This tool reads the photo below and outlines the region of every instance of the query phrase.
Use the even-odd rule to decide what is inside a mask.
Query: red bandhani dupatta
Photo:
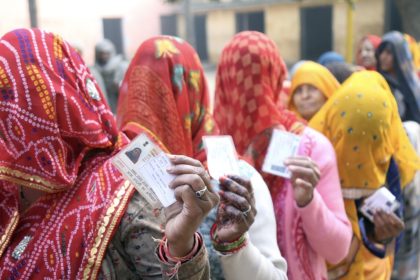
[[[215,105],[214,117],[220,129],[221,134],[227,134],[232,136],[239,154],[244,155],[252,161],[258,171],[261,172],[262,165],[271,135],[271,129],[276,127],[297,133],[301,132],[304,127],[295,114],[287,110],[278,108],[277,103],[284,79],[287,75],[287,69],[284,62],[279,55],[279,51],[274,42],[265,35],[254,31],[246,31],[236,35],[224,48],[217,71]],[[283,182],[280,177],[268,175],[263,175],[272,192],[275,186],[282,186]]]
[[[78,54],[59,36],[36,29],[20,29],[5,34],[0,41],[0,249],[0,279],[95,279],[108,244],[118,224],[133,189],[111,165],[110,159],[128,140],[117,132],[115,121],[95,80]],[[19,196],[18,185],[39,190],[46,193],[22,214],[18,212]]]
[[[209,95],[203,69],[198,56],[194,49],[186,42],[176,37],[160,36],[147,40],[140,46],[131,62],[121,86],[117,112],[117,126],[131,138],[142,132],[149,133],[172,154],[181,154],[196,158],[202,161],[206,158],[203,148],[202,135],[216,134],[218,130],[209,111]]]

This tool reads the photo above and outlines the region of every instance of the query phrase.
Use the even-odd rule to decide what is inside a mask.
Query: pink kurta
[[[324,136],[310,128],[305,128],[298,151],[299,155],[308,156],[318,164],[321,172],[321,178],[314,192],[313,200],[305,207],[299,208],[295,202],[291,183],[287,181],[283,190],[278,193],[277,197],[273,198],[277,221],[278,240],[281,252],[288,262],[288,277],[293,280],[320,279],[327,279],[326,261],[334,264],[339,262],[347,255],[351,240],[352,232],[350,223],[346,216],[340,185],[335,153],[331,144]]]

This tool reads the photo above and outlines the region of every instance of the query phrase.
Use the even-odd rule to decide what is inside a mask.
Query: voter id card
[[[171,165],[169,158],[147,135],[143,133],[138,136],[112,159],[113,165],[134,185],[137,190],[152,206],[157,207],[161,205],[167,207],[176,201],[173,190],[169,188],[169,184],[175,177],[166,171]]]
[[[279,176],[286,178],[290,178],[291,174],[287,167],[284,165],[284,161],[288,158],[296,155],[297,153],[301,137],[291,133],[282,130],[274,129],[271,138],[267,153],[264,161],[262,169],[264,172]]]
[[[209,172],[212,177],[217,180],[222,176],[227,175],[239,175],[239,168],[236,150],[231,136],[225,135],[219,136],[204,136],[203,140],[207,155],[207,163]]]
[[[374,220],[374,212],[380,209],[388,213],[394,212],[396,210],[400,207],[400,203],[397,201],[395,196],[385,187],[382,187],[376,191],[370,196],[364,200],[360,209],[363,215],[366,216],[372,223]]]

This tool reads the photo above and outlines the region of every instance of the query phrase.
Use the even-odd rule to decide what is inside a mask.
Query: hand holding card
[[[218,195],[213,192],[210,181],[210,177],[202,164],[198,161],[187,156],[175,155],[171,155],[170,159],[172,166],[167,171],[176,178],[170,184],[170,188],[174,190],[177,202],[165,209],[167,219],[167,223],[165,227],[165,233],[170,244],[170,248],[172,256],[182,256],[188,253],[188,245],[193,235],[209,212],[219,201]]]
[[[374,192],[374,193],[364,200],[362,205],[360,209],[361,213],[366,217],[372,222],[374,222],[374,214],[377,210],[381,210],[388,213],[394,212],[400,205],[393,194],[385,187],[381,187],[381,188]]]
[[[191,250],[195,233],[205,217],[218,202],[218,195],[213,193],[210,183],[210,177],[200,162],[185,156],[175,156],[166,154],[145,134],[141,134],[113,158],[113,163],[127,179],[129,179],[136,188],[153,207],[165,207],[166,220],[165,233],[171,255],[175,257],[185,256]]]
[[[308,157],[302,156],[296,156],[286,159],[284,162],[291,174],[290,180],[293,188],[294,198],[296,202],[299,207],[303,207],[312,201],[313,195],[314,190],[318,183],[321,177],[320,171],[317,165],[313,160]]]

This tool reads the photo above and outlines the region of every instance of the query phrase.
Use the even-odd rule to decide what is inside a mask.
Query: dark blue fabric
[[[331,63],[336,62],[345,62],[343,56],[337,53],[332,51],[329,51],[324,53],[319,57],[317,62],[322,65],[325,66]]]
[[[420,83],[417,75],[413,68],[411,56],[407,43],[403,36],[400,32],[395,31],[384,34],[382,41],[376,52],[377,65],[377,69],[384,77],[394,93],[396,90],[400,91],[404,98],[403,103],[404,103],[405,111],[401,116],[403,121],[410,120],[420,122]],[[396,77],[386,72],[382,68],[379,58],[380,54],[387,48],[390,49],[393,55],[394,61],[394,68],[396,75]]]
[[[400,206],[395,212],[396,215],[401,218],[403,217],[403,207],[404,207],[402,191],[399,172],[398,167],[394,159],[391,159],[387,174],[386,181],[387,186],[389,190],[396,198],[396,199],[400,204]],[[359,226],[362,237],[362,240],[366,248],[374,255],[379,258],[384,258],[386,254],[386,247],[379,247],[375,245],[375,243],[371,242],[368,237],[368,233],[374,230],[374,225],[368,220],[363,217],[361,213],[359,213]],[[399,244],[402,238],[402,233],[396,238],[396,246],[395,251],[398,251]],[[355,201],[358,209],[361,207],[362,202],[360,199]]]

